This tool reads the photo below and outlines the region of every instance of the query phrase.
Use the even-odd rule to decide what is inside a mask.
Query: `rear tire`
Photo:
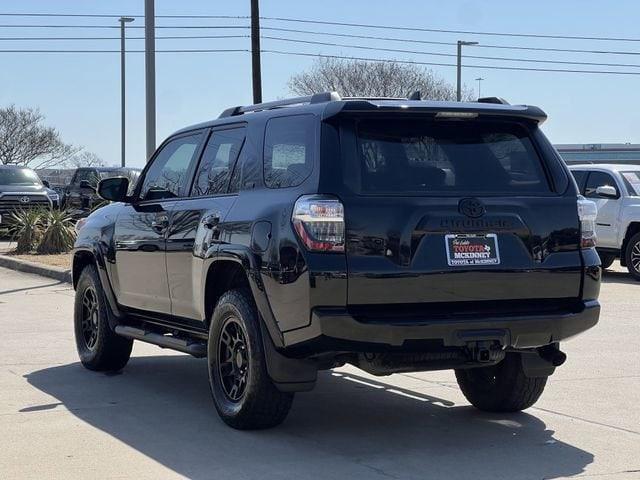
[[[625,252],[625,259],[628,270],[634,279],[640,281],[640,232],[632,236],[629,240],[626,247]]]
[[[517,412],[530,407],[538,400],[544,389],[547,381],[547,377],[530,378],[525,375],[522,364],[521,354],[509,352],[503,361],[494,366],[456,370],[455,373],[458,384],[467,400],[478,409],[490,412]]]
[[[267,371],[258,313],[250,292],[244,289],[229,291],[222,295],[216,306],[209,331],[208,350],[208,363],[210,387],[216,409],[224,422],[235,429],[246,430],[271,428],[283,422],[291,407],[294,394],[279,391],[269,377]]]
[[[616,258],[616,256],[612,254],[599,253],[599,255],[601,262],[601,267],[604,269],[608,269],[612,265]]]
[[[109,309],[96,268],[92,265],[88,265],[83,269],[76,288],[74,312],[74,327],[77,350],[82,364],[88,369],[98,371],[117,371],[122,369],[127,363],[131,355],[133,340],[122,337],[113,332],[109,324]]]

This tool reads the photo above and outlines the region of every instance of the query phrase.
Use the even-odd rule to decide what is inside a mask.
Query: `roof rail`
[[[306,96],[296,97],[288,99],[266,102],[245,106],[238,106],[229,108],[223,111],[219,117],[222,118],[239,115],[244,113],[253,112],[277,108],[285,106],[322,103],[332,101],[338,101],[342,99],[340,95],[336,92],[324,92]]]
[[[489,103],[494,104],[511,105],[506,100],[500,97],[481,97],[483,98],[478,98],[477,101],[479,103]]]

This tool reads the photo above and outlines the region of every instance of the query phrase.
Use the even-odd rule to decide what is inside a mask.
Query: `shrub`
[[[16,253],[28,253],[35,249],[41,239],[44,226],[43,223],[44,211],[39,209],[31,209],[27,210],[20,210],[14,211],[11,215],[11,220],[9,229],[12,240],[16,242]]]
[[[71,250],[76,237],[72,218],[66,211],[56,210],[51,210],[44,213],[44,222],[45,228],[37,248],[37,253],[42,254],[52,254],[65,253]]]

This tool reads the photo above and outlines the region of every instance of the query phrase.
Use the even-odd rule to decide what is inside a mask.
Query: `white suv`
[[[595,202],[598,208],[596,223],[597,247],[604,268],[609,267],[616,258],[620,258],[621,266],[626,266],[631,274],[636,280],[640,280],[640,165],[602,164],[591,164],[587,165],[573,165],[569,167],[575,178],[581,194]]]

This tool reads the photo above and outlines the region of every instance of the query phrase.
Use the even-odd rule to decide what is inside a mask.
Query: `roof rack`
[[[288,99],[260,103],[246,106],[238,106],[229,108],[223,111],[219,117],[222,118],[239,115],[246,113],[272,109],[286,106],[306,104],[310,104],[323,103],[331,101],[338,101],[342,99],[340,95],[336,92],[325,92],[307,96],[296,97]]]
[[[483,98],[478,98],[477,101],[479,103],[489,103],[494,104],[511,105],[506,100],[500,97],[481,97]]]

